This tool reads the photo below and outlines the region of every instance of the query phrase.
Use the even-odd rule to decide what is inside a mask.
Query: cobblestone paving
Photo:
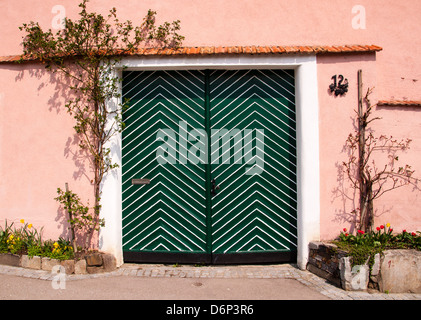
[[[80,275],[66,275],[66,281],[72,281],[93,278],[101,278],[117,276],[160,277],[199,278],[239,278],[294,279],[298,281],[309,288],[313,289],[333,300],[421,300],[421,294],[403,293],[393,293],[389,294],[376,292],[352,292],[343,290],[329,283],[324,279],[317,276],[305,270],[300,270],[293,264],[271,265],[264,265],[220,266],[204,266],[148,264],[124,264],[114,272]],[[36,270],[0,265],[0,274],[11,275],[43,280],[51,281],[56,274],[42,270]]]

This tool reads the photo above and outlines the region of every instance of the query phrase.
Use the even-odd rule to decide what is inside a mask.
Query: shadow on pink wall
[[[32,212],[34,216],[43,215],[44,229],[50,230],[55,220],[59,238],[71,239],[67,213],[54,199],[57,195],[57,188],[64,189],[67,181],[71,190],[79,195],[85,205],[93,202],[93,195],[91,179],[92,167],[92,162],[87,152],[79,147],[80,140],[73,127],[75,123],[72,115],[68,113],[66,104],[78,98],[72,92],[71,88],[75,85],[72,79],[61,74],[47,70],[44,65],[25,63],[17,66],[3,65],[1,69],[7,69],[15,74],[14,83],[10,83],[8,87],[23,87],[28,86],[32,87],[26,92],[21,92],[24,96],[18,110],[16,109],[9,111],[20,113],[30,110],[32,116],[22,123],[21,130],[33,138],[24,143],[32,144],[36,141],[45,141],[43,148],[29,154],[23,155],[34,171],[51,173],[48,175],[43,175],[41,179],[32,179],[33,190],[41,190],[41,193],[27,195],[31,198],[37,198],[28,206],[37,207],[43,213]],[[21,177],[14,175],[13,179],[25,179],[23,171]],[[79,234],[79,243],[83,244],[84,238]],[[7,175],[7,172],[2,172],[2,175]],[[44,151],[48,149],[48,154]],[[17,204],[18,208],[22,204]]]
[[[408,164],[412,170],[412,164],[417,165],[417,150],[419,155],[419,148],[414,152],[409,148],[402,149],[398,144],[405,141],[414,135],[409,132],[397,132],[393,120],[405,118],[409,115],[418,119],[421,112],[421,108],[413,107],[376,106],[374,108],[374,116],[369,117],[374,120],[369,126],[366,133],[366,138],[371,132],[376,139],[382,135],[395,142],[393,146],[383,144],[385,140],[378,140],[372,143],[366,142],[373,150],[368,162],[372,176],[384,170],[395,173],[401,168],[405,168]],[[381,224],[387,221],[393,221],[396,226],[403,224],[396,213],[399,203],[406,203],[408,198],[421,190],[420,174],[415,172],[412,180],[406,182],[405,179],[400,179],[395,174],[396,184],[391,177],[373,184],[373,192],[379,192],[380,196],[374,200],[374,220]],[[358,155],[358,151],[352,153],[348,143],[344,143],[341,153],[345,156],[344,161],[337,161],[335,165],[337,173],[337,186],[332,189],[332,202],[341,203],[342,208],[336,208],[334,220],[349,227],[348,231],[354,234],[359,224],[359,206],[360,196],[359,189],[354,186],[349,179],[345,164],[351,157]],[[351,118],[354,133],[357,137],[358,128],[357,115]],[[389,195],[389,191],[394,203],[382,202],[384,195]],[[354,166],[353,176],[357,178],[357,167]],[[383,119],[382,115],[387,117],[389,119]],[[417,212],[413,207],[412,211]]]

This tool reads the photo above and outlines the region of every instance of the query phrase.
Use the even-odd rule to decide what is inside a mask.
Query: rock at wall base
[[[87,268],[85,259],[80,259],[82,260],[75,261],[75,268],[74,273],[77,274],[87,274],[87,272],[86,268]]]
[[[382,259],[380,270],[381,276],[379,280],[379,288],[381,292],[398,293],[421,293],[421,252],[416,250],[399,249],[395,250],[390,250],[384,251],[384,255]]]
[[[358,265],[351,267],[350,257],[344,257],[340,259],[339,265],[340,271],[341,285],[344,290],[351,291],[366,291],[368,286],[370,269],[367,263],[363,265]]]
[[[17,255],[9,253],[3,253],[5,254],[0,254],[0,264],[11,266],[19,267],[20,265],[20,259],[21,259],[19,255]]]
[[[35,256],[31,257],[27,255],[22,255],[21,260],[21,267],[26,268],[40,270],[41,268],[41,257],[37,256]]]

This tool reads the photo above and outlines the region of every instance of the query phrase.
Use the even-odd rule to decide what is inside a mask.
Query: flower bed
[[[421,232],[408,232],[404,230],[398,234],[394,234],[390,224],[382,225],[367,233],[357,229],[355,236],[343,229],[337,240],[328,243],[318,242],[312,242],[309,246],[309,261],[307,266],[308,270],[330,281],[346,290],[367,290],[367,286],[381,291],[400,290],[394,292],[405,292],[405,290],[413,292],[421,292]],[[395,283],[407,283],[403,286]]]
[[[372,267],[374,263],[374,258],[377,253],[381,254],[383,251],[393,249],[410,249],[421,250],[421,232],[408,232],[404,230],[400,233],[394,234],[389,222],[385,225],[381,225],[367,233],[358,229],[355,235],[348,233],[346,228],[341,232],[338,239],[332,242],[340,249],[349,252],[349,254],[352,258],[352,266],[364,264],[369,258],[368,264]]]
[[[116,270],[116,261],[115,257],[109,254],[92,251],[79,251],[75,253],[73,248],[67,240],[60,238],[56,241],[52,240],[43,241],[41,237],[42,227],[39,232],[32,225],[27,223],[22,219],[18,228],[14,227],[14,223],[8,225],[6,220],[4,228],[0,227],[0,264],[35,269],[51,271],[55,265],[59,265],[64,267],[67,274],[76,274],[93,273]]]
[[[30,224],[26,223],[22,218],[20,221],[20,226],[16,228],[12,222],[9,226],[6,220],[4,228],[0,227],[0,253],[8,253],[20,255],[36,256],[47,257],[53,259],[61,260],[74,259],[75,257],[74,251],[69,241],[61,238],[55,241],[53,240],[47,240],[43,241],[41,236],[42,232],[42,227],[39,231]]]

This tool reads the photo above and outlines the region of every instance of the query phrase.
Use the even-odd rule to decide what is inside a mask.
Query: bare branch
[[[417,184],[419,180],[412,176],[414,172],[409,165],[397,168],[395,166],[399,158],[397,152],[408,150],[412,139],[404,139],[398,140],[391,136],[380,135],[379,137],[374,136],[373,132],[367,128],[373,121],[382,119],[379,117],[371,117],[374,105],[371,104],[370,97],[374,89],[369,87],[363,99],[361,93],[362,84],[361,69],[359,72],[359,105],[357,115],[358,130],[354,135],[349,134],[345,144],[348,152],[348,160],[343,162],[344,171],[354,189],[359,191],[360,197],[359,196],[360,204],[359,208],[360,220],[360,229],[368,231],[373,221],[374,212],[373,205],[373,201],[381,196],[385,193],[405,186],[409,184]],[[376,152],[386,153],[389,162],[380,167],[376,163],[372,158]],[[364,100],[366,106],[365,111],[362,105],[362,100]],[[358,157],[354,156],[358,148]]]

